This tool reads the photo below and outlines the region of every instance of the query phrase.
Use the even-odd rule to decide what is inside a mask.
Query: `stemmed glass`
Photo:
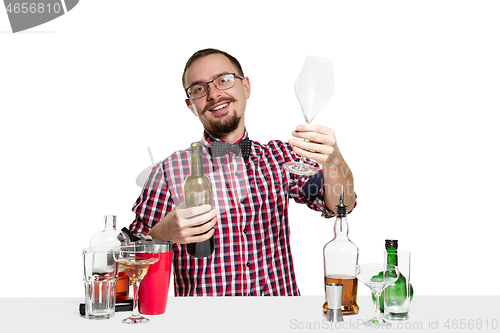
[[[115,261],[124,266],[128,276],[132,280],[134,288],[134,301],[133,312],[131,316],[123,320],[122,322],[128,324],[136,324],[149,322],[149,319],[139,314],[138,307],[138,292],[140,283],[148,271],[149,266],[157,262],[160,258],[159,248],[151,245],[138,243],[139,244],[133,244],[117,247],[113,249],[113,253]]]
[[[389,264],[363,264],[356,267],[356,278],[370,288],[376,300],[376,308],[375,313],[372,319],[366,321],[364,324],[368,326],[374,325],[379,325],[383,327],[389,327],[391,324],[386,322],[381,315],[380,310],[380,297],[383,290],[398,279],[400,273],[396,266]]]
[[[313,56],[308,56],[295,82],[295,92],[302,109],[303,114],[307,123],[310,124],[320,111],[328,102],[331,98],[334,91],[333,68],[333,61],[328,58]],[[299,162],[288,162],[283,165],[284,169],[292,173],[300,175],[313,175],[317,173],[318,169],[303,162],[302,156]]]

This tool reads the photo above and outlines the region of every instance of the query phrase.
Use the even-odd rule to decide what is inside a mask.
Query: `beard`
[[[229,119],[223,122],[215,120],[210,121],[210,125],[212,129],[215,133],[219,133],[224,134],[230,133],[237,129],[241,120],[241,117],[239,117],[235,114],[232,114]]]
[[[212,130],[216,133],[225,134],[230,133],[237,129],[241,120],[241,117],[237,116],[235,112],[231,115],[226,114],[214,115],[215,119],[210,121],[209,124]],[[213,105],[215,105],[223,101],[234,102],[238,101],[234,97],[225,98],[220,100],[215,101],[209,105],[205,106],[204,112],[209,112]],[[230,118],[219,121],[218,122],[218,118]]]

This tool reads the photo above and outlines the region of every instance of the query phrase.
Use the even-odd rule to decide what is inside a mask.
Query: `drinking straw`
[[[147,147],[149,154],[152,165],[155,165],[155,162],[153,157],[151,148],[149,147]]]

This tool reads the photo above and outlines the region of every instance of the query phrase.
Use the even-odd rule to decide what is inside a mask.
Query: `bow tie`
[[[245,139],[236,144],[228,144],[220,141],[216,141],[212,142],[210,148],[212,156],[215,157],[222,156],[231,152],[248,160],[250,154],[251,142],[247,137]]]

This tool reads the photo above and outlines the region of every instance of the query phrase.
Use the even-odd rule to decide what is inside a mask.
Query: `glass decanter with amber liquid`
[[[118,246],[125,245],[125,237],[124,239],[120,231],[116,230],[116,225],[117,215],[105,215],[104,218],[105,226],[104,230],[95,234],[90,241],[90,250],[111,250]],[[129,291],[129,278],[123,265],[119,264],[118,269],[119,271],[116,289],[116,301],[124,301],[128,299]],[[115,262],[111,253],[108,259],[108,263]]]
[[[347,207],[344,203],[344,191],[342,186],[339,205],[336,206],[336,218],[334,228],[334,238],[324,246],[324,269],[325,291],[325,302],[323,306],[324,313],[327,313],[328,307],[328,301],[326,297],[326,283],[338,283],[343,285],[342,300],[341,310],[343,315],[356,315],[359,311],[359,307],[357,304],[357,291],[358,281],[356,277],[356,267],[358,263],[359,252],[358,248],[354,243],[350,241],[348,234],[349,230],[347,220]]]

